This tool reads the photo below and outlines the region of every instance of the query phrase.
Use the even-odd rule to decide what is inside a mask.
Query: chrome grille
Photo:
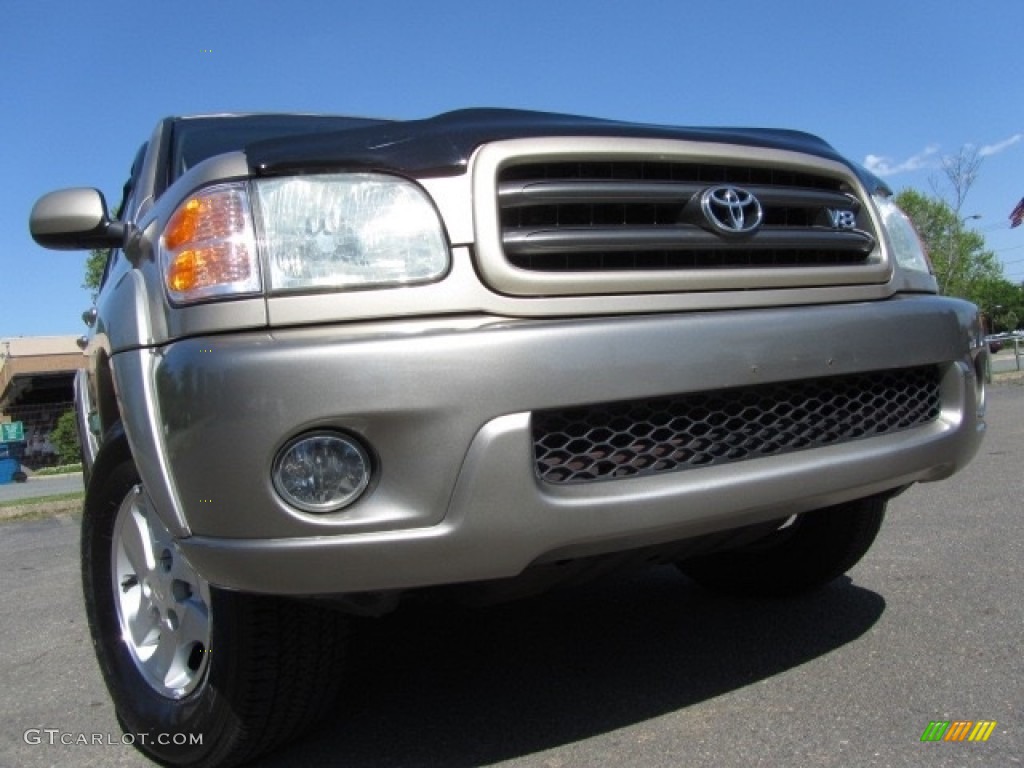
[[[535,412],[531,418],[536,471],[546,483],[571,484],[713,466],[838,444],[914,428],[936,421],[940,412],[939,372],[934,366],[695,393],[654,399],[592,405],[583,407]]]
[[[519,269],[540,272],[598,272],[817,267],[855,267],[869,263],[876,246],[868,215],[843,180],[824,175],[783,169],[709,163],[634,161],[534,162],[505,166],[499,173],[497,190],[501,241],[507,263]],[[718,185],[734,185],[754,195],[764,208],[764,223],[752,237],[736,239],[724,238],[710,229],[700,210],[699,198],[704,191]],[[837,211],[850,218],[853,226],[837,227],[830,216]]]

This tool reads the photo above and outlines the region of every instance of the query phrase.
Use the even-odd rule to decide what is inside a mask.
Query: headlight
[[[903,269],[931,274],[931,267],[917,233],[906,214],[888,197],[874,194],[873,199],[880,214],[896,261]]]
[[[432,281],[442,276],[448,269],[448,251],[436,211],[423,191],[416,184],[394,177],[372,174],[343,174],[260,180],[255,183],[269,268],[271,291],[398,285]]]
[[[158,248],[168,296],[177,304],[271,292],[293,292],[407,285],[433,281],[443,276],[449,268],[449,252],[438,215],[426,194],[411,181],[380,174],[335,174],[267,179],[218,185],[198,191],[181,204],[170,217]],[[261,263],[267,266],[266,284],[261,273]]]

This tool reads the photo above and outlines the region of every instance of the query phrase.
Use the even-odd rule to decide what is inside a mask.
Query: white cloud
[[[930,168],[937,168],[941,166],[940,145],[934,144],[926,147],[920,152],[902,160],[896,160],[888,156],[869,154],[864,159],[863,164],[867,169],[879,176],[885,177]],[[1024,132],[1018,132],[1003,140],[977,148],[978,158],[984,158],[996,155],[1019,143],[1024,142]],[[966,144],[964,148],[975,148],[975,144]]]
[[[902,161],[895,161],[890,157],[871,154],[866,156],[863,164],[871,172],[883,177],[937,166],[936,160],[938,155],[939,145],[929,145],[922,151]]]
[[[1024,133],[1017,133],[1004,140],[990,145],[982,146],[978,151],[979,157],[988,157],[999,153],[1016,144],[1024,139]]]

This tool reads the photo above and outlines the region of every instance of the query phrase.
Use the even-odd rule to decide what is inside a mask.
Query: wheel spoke
[[[209,618],[206,606],[197,600],[190,600],[179,605],[178,614],[180,622],[177,632],[178,644],[184,648],[190,648],[197,643],[202,645],[205,650],[209,643]]]
[[[121,530],[121,546],[135,574],[140,578],[151,570],[155,564],[151,539],[148,524],[144,515],[138,510],[134,508],[128,512]]]
[[[162,627],[157,643],[156,651],[143,663],[153,678],[166,684],[169,672],[179,651],[179,647],[174,633]]]
[[[138,590],[139,598],[133,613],[128,618],[127,624],[131,636],[131,640],[137,649],[152,643],[153,632],[157,628],[158,620],[153,611],[151,603],[142,597],[141,590]]]
[[[150,538],[154,558],[159,557],[160,551],[173,547],[173,539],[170,533],[163,525],[152,506],[148,501],[148,497],[141,497],[139,512],[146,517],[146,525]]]
[[[170,576],[173,579],[187,584],[192,594],[198,594],[198,579],[196,574],[185,559],[176,550],[172,550],[173,554],[171,565]]]

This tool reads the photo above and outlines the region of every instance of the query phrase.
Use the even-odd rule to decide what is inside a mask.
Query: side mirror
[[[70,250],[87,250],[122,246],[125,230],[123,223],[111,220],[105,199],[99,190],[91,188],[71,188],[48,193],[37,201],[30,214],[30,231],[33,238],[38,244],[46,248]]]

